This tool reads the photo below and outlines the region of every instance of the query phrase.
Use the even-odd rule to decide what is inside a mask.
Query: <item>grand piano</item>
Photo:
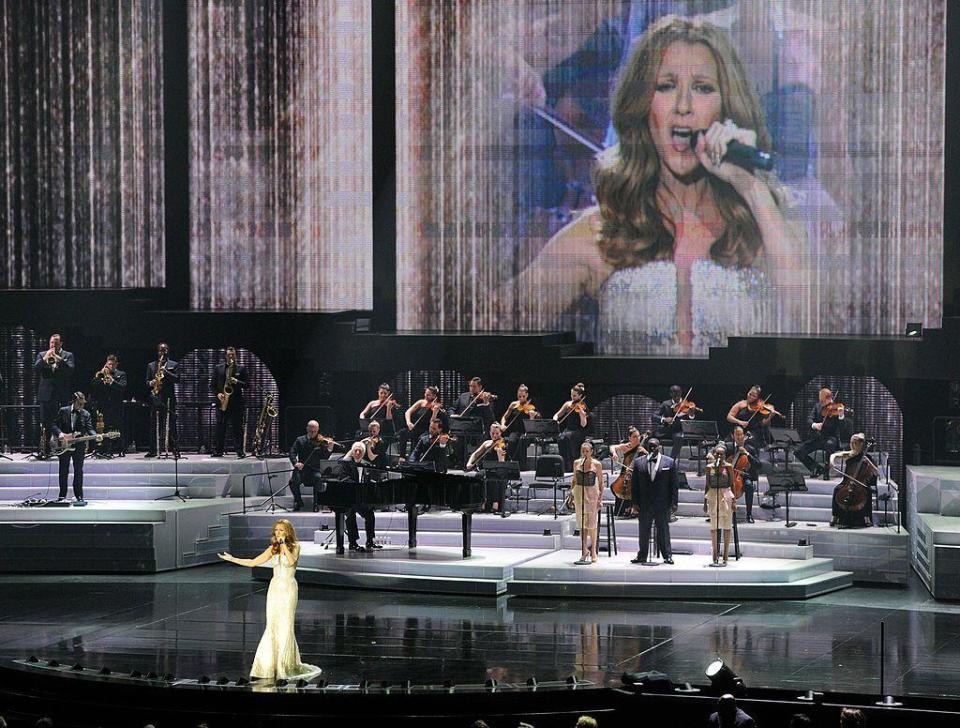
[[[335,511],[336,554],[344,554],[344,527],[346,510],[357,507],[383,507],[397,505],[405,506],[408,518],[408,547],[417,547],[417,506],[460,511],[462,515],[462,547],[464,559],[471,556],[472,514],[481,508],[485,497],[484,481],[480,476],[437,473],[423,466],[402,465],[377,469],[365,468],[365,482],[360,483],[357,465],[349,460],[325,461],[319,470],[319,481],[314,490],[314,508],[324,505]]]

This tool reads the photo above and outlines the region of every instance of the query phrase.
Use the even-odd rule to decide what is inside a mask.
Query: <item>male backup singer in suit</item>
[[[51,426],[60,408],[70,404],[72,395],[72,386],[75,363],[74,355],[62,348],[61,334],[55,333],[50,336],[48,350],[39,352],[34,363],[34,370],[40,377],[37,397],[40,410],[40,422],[44,429],[41,448],[44,453],[47,446],[46,439],[52,431]]]
[[[238,459],[245,457],[244,447],[243,422],[245,411],[245,401],[244,392],[247,382],[247,370],[237,362],[237,350],[231,346],[226,349],[224,362],[215,366],[210,385],[216,397],[216,441],[213,455],[218,458],[224,454],[227,425],[229,421]],[[227,401],[227,409],[223,411],[222,406],[228,371],[230,375],[229,383],[233,390]]]
[[[659,440],[651,437],[646,446],[650,455],[635,459],[632,480],[632,485],[634,501],[639,510],[639,549],[637,557],[631,563],[643,564],[648,562],[648,549],[651,525],[655,520],[657,529],[657,544],[665,564],[673,564],[669,524],[671,513],[676,510],[678,502],[678,489],[676,460],[662,454]]]
[[[73,396],[73,404],[61,408],[51,426],[53,435],[62,440],[66,435],[73,434],[84,436],[97,436],[97,442],[102,441],[102,437],[97,435],[90,413],[83,407],[86,403],[84,393],[77,391]],[[87,504],[83,497],[83,464],[86,451],[86,442],[76,443],[73,450],[59,456],[59,494],[58,501],[65,501],[67,492],[69,471],[71,459],[74,467],[73,490],[77,505],[83,506]]]

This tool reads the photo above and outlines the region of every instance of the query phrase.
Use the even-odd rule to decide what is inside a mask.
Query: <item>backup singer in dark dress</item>
[[[150,445],[145,457],[155,457],[159,450],[167,448],[167,436],[174,455],[179,455],[177,435],[177,405],[175,385],[180,382],[180,370],[179,363],[169,358],[169,346],[162,342],[157,347],[157,359],[147,365],[146,384],[150,392],[151,420]],[[157,377],[159,370],[163,370],[163,375],[158,384]]]
[[[81,391],[73,394],[73,403],[60,409],[51,426],[53,435],[62,441],[67,436],[72,434],[80,436],[97,436],[97,442],[102,439],[97,435],[90,412],[85,409],[86,399]],[[86,450],[86,441],[74,444],[72,451],[59,455],[59,502],[66,499],[69,471],[71,460],[74,466],[73,491],[77,505],[86,505],[83,495],[83,467]]]
[[[290,489],[294,497],[294,511],[300,511],[303,506],[301,484],[314,488],[319,483],[319,470],[321,461],[328,459],[336,443],[331,439],[320,436],[319,431],[319,423],[313,419],[307,423],[306,434],[296,438],[289,452],[289,459],[294,470],[288,483]],[[319,511],[319,505],[314,498],[314,511]]]
[[[214,368],[210,386],[217,399],[216,419],[216,441],[213,455],[220,458],[224,453],[227,427],[229,422],[235,447],[237,458],[245,458],[243,424],[246,406],[245,397],[245,389],[247,385],[247,369],[237,362],[237,350],[231,346],[226,349],[224,362]],[[233,389],[229,394],[225,391],[228,385]],[[226,411],[222,408],[226,398]]]
[[[72,398],[73,375],[75,370],[75,359],[72,353],[63,349],[61,335],[56,333],[50,336],[48,350],[39,352],[36,357],[33,367],[39,378],[37,401],[39,405],[40,422],[42,427],[41,440],[41,451],[45,452],[47,445],[46,441],[52,431],[51,426],[61,407],[69,405]]]
[[[639,512],[639,548],[637,558],[630,561],[634,563],[643,564],[648,562],[648,549],[652,522],[656,522],[657,532],[657,545],[665,564],[673,564],[669,526],[670,514],[678,508],[678,486],[676,461],[662,454],[659,440],[652,438],[647,442],[648,456],[636,459],[633,464],[632,491],[634,502]]]
[[[123,433],[123,399],[128,385],[127,374],[119,368],[117,355],[109,354],[102,369],[95,373],[91,385],[93,404],[92,409],[100,413],[103,419],[106,430],[117,430]],[[124,432],[123,439],[117,440],[115,445],[110,440],[104,442],[101,451],[125,453],[126,437]]]

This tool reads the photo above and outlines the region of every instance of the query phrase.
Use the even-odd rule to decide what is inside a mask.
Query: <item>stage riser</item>
[[[960,600],[960,467],[907,466],[907,511],[912,525],[911,560],[913,567],[936,599]]]
[[[741,542],[741,551],[743,555],[758,558],[787,559],[809,559],[814,557],[814,550],[812,546],[803,546],[754,542]],[[711,543],[706,540],[680,539],[671,537],[671,546],[674,553],[710,555],[712,551]],[[638,548],[638,540],[636,536],[623,536],[618,534],[617,543],[619,552],[636,552]],[[576,536],[565,536],[563,540],[563,549],[580,549],[580,538]],[[602,531],[598,542],[601,549],[606,549],[605,536]],[[731,542],[730,552],[733,553],[733,546]]]
[[[83,488],[84,498],[89,501],[152,501],[158,498],[172,495],[176,490],[174,485],[156,486],[117,486],[105,487],[89,484],[85,481]],[[56,482],[51,485],[28,487],[7,487],[0,489],[0,500],[21,502],[29,498],[44,498],[48,500],[56,500],[59,494],[59,488]],[[185,486],[181,483],[180,490],[181,494],[192,499],[211,499],[218,498],[222,487]],[[74,496],[72,486],[67,491],[68,499],[73,500]]]

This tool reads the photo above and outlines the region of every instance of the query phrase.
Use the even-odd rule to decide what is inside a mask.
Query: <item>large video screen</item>
[[[632,356],[702,356],[734,335],[900,335],[909,321],[935,328],[941,324],[945,30],[945,0],[812,2],[793,0],[511,0],[459,2],[403,0],[397,4],[398,262],[397,327],[418,330],[505,331],[573,330],[601,354]],[[772,155],[770,170],[758,151]]]
[[[189,6],[190,87],[191,303],[195,310],[264,310],[337,311],[372,308],[372,217],[371,20],[368,0],[245,2],[192,2]]]

